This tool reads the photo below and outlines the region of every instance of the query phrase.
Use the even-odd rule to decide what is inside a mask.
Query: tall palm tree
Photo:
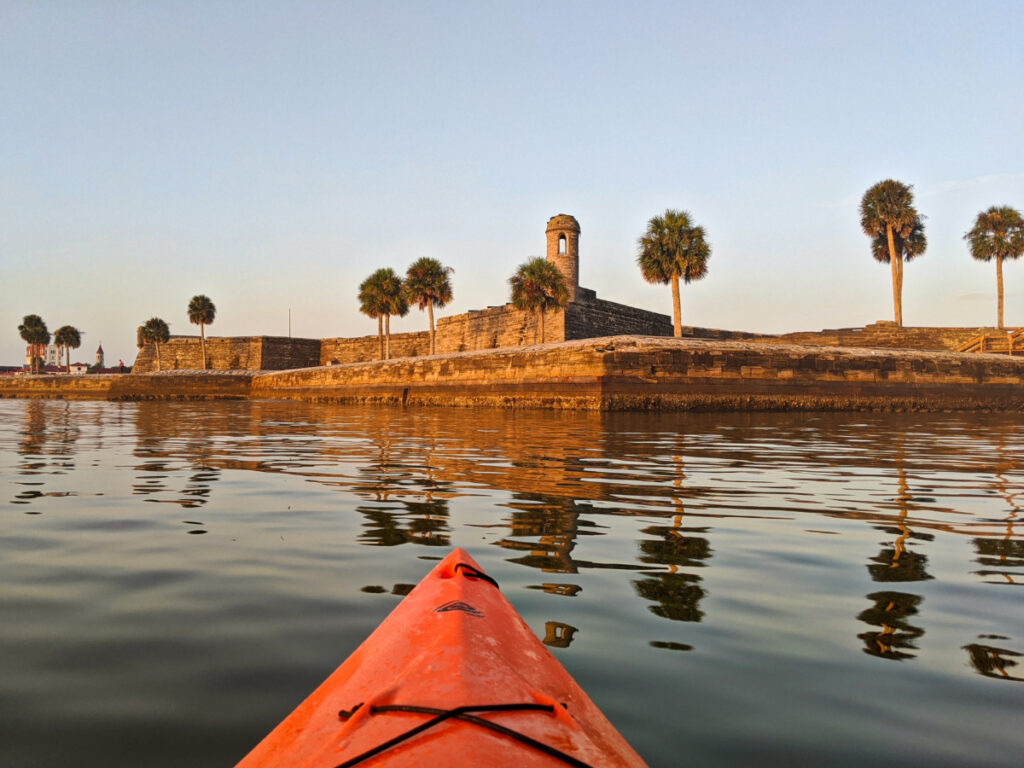
[[[518,267],[517,272],[508,280],[511,287],[511,302],[516,309],[537,313],[539,320],[540,343],[545,341],[545,311],[549,309],[562,309],[569,303],[569,291],[563,274],[554,264],[541,257],[532,257]],[[537,341],[537,334],[535,329],[535,344]]]
[[[160,318],[154,317],[146,321],[141,328],[142,340],[147,343],[153,343],[156,349],[157,363],[157,370],[161,371],[160,345],[167,342],[170,336],[168,324]]]
[[[860,205],[861,226],[865,234],[874,240],[879,237],[885,238],[892,275],[895,323],[902,327],[902,303],[901,299],[902,277],[902,256],[896,245],[897,236],[906,242],[911,240],[915,228],[920,228],[920,236],[923,241],[923,225],[914,204],[912,187],[890,178],[874,185],[865,192]]]
[[[188,307],[188,318],[191,323],[199,325],[201,333],[202,365],[204,371],[207,367],[207,361],[205,347],[205,339],[204,326],[211,324],[215,320],[216,308],[212,301],[206,295],[195,295],[190,301]]]
[[[923,254],[927,247],[927,239],[924,233],[924,228],[922,217],[918,215],[911,230],[910,234],[906,239],[894,233],[893,240],[897,257],[896,261],[897,269],[897,294],[902,308],[903,266],[904,262],[908,262]],[[887,234],[876,235],[871,244],[873,257],[880,263],[890,263],[890,258]]]
[[[679,280],[681,276],[686,284],[705,277],[711,252],[703,227],[694,224],[688,212],[667,209],[662,216],[655,216],[649,220],[646,232],[640,237],[637,263],[645,280],[651,283],[671,284],[673,303],[673,328],[675,337],[681,337],[681,314]]]
[[[360,312],[370,317],[378,320],[378,357],[383,360],[384,354],[383,329],[383,320],[385,304],[381,283],[381,273],[385,270],[377,270],[364,280],[359,286],[357,295],[360,307]]]
[[[1004,328],[1004,297],[1002,263],[1004,259],[1016,259],[1024,255],[1024,221],[1019,211],[1008,206],[993,206],[977,215],[975,226],[963,237],[968,241],[972,257],[981,261],[989,261],[994,257],[996,261],[998,302],[998,329]]]
[[[452,300],[452,288],[448,277],[454,270],[450,267],[444,267],[435,259],[428,257],[420,257],[408,268],[404,285],[404,290],[407,301],[411,304],[416,304],[421,311],[427,308],[429,320],[430,353],[436,353],[433,310],[434,306],[443,307]]]
[[[39,315],[31,314],[23,317],[23,322],[18,327],[20,336],[30,346],[31,364],[32,373],[38,373],[41,356],[41,348],[45,348],[50,342],[51,336],[43,319]]]
[[[56,345],[63,348],[65,354],[66,370],[70,375],[70,348],[78,349],[81,345],[81,334],[75,327],[68,325],[58,328],[54,335],[54,340]]]
[[[404,283],[399,275],[389,268],[384,269],[379,270],[381,294],[384,301],[384,316],[386,344],[385,349],[385,359],[391,359],[390,342],[390,316],[405,317],[409,311],[409,305],[404,288]]]

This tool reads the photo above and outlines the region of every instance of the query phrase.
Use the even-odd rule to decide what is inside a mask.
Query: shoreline
[[[31,398],[101,400],[293,399],[306,401],[407,406],[530,408],[601,411],[744,410],[917,411],[979,410],[1024,411],[1024,357],[883,348],[864,348],[633,336],[613,337],[280,371],[172,371],[136,374],[9,376],[0,378],[0,398]]]

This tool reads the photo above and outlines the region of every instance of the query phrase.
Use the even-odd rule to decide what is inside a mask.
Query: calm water
[[[612,415],[358,408],[271,402],[109,404],[0,400],[0,475],[4,500],[0,530],[0,764],[7,766],[231,766],[342,660],[451,546],[463,546],[492,574],[523,617],[651,765],[1019,765],[1024,748],[1024,418],[998,415]]]

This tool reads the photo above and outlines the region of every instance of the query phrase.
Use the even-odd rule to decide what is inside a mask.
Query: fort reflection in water
[[[131,494],[145,502],[180,506],[182,532],[199,536],[219,524],[202,513],[227,472],[286,474],[357,499],[351,508],[362,518],[356,542],[371,547],[451,547],[455,528],[478,528],[515,564],[539,571],[531,588],[559,597],[576,597],[584,587],[573,575],[599,569],[624,572],[636,597],[660,620],[697,623],[708,620],[709,577],[715,573],[718,528],[734,528],[736,520],[801,521],[822,556],[832,547],[821,520],[838,520],[881,539],[861,555],[872,586],[856,619],[862,651],[881,660],[913,660],[926,640],[927,606],[921,585],[934,579],[928,550],[937,535],[953,534],[969,543],[976,582],[1013,587],[1024,578],[1024,538],[1014,529],[1022,507],[1021,426],[979,416],[950,416],[925,424],[915,418],[808,415],[606,415],[349,408],[266,402],[120,405],[25,401],[17,441],[17,477],[11,502],[36,515],[43,500],[89,493],[87,489],[61,488],[52,478],[72,472],[83,453],[103,452],[105,441],[132,439]],[[1015,681],[1021,637],[982,632],[961,644],[972,668],[982,675]],[[607,520],[631,517],[630,540],[618,540],[610,555],[598,558],[578,552],[586,538],[609,536]],[[452,522],[461,502],[497,490],[503,499],[497,512]],[[545,643],[569,648],[579,629],[566,621],[547,621]],[[368,593],[406,594],[411,584],[363,585]],[[689,651],[691,643],[651,639],[653,647]]]

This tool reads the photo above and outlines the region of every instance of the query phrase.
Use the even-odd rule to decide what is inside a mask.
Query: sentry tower
[[[557,266],[564,276],[571,301],[579,297],[579,262],[578,247],[580,231],[580,227],[577,221],[573,216],[565,214],[559,214],[549,219],[546,230],[547,240],[547,250],[546,259]]]

